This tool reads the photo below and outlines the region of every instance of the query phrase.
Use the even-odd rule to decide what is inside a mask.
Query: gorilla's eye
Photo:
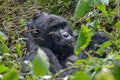
[[[60,30],[59,29],[60,27],[56,25],[53,26],[49,29],[52,31]]]

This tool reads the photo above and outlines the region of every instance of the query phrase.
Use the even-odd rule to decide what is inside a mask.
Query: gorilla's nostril
[[[63,37],[67,38],[69,35],[66,31],[63,35]]]

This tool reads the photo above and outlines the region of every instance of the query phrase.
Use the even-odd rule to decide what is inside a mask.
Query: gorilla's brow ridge
[[[53,24],[55,25],[50,25],[50,28],[56,27],[63,28],[67,25],[66,22],[61,22],[63,23]]]

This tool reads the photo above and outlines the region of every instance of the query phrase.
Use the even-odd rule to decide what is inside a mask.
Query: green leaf
[[[75,54],[78,55],[82,49],[86,48],[91,40],[91,37],[92,35],[90,31],[91,31],[87,26],[83,25],[82,24],[81,28],[77,41],[75,47]]]
[[[75,17],[78,16],[78,17],[82,17],[89,11],[91,7],[89,5],[89,0],[79,0],[79,1],[76,7],[75,12]]]
[[[21,55],[22,57],[21,45],[22,44],[17,44],[16,46],[16,50],[20,57]]]
[[[108,14],[107,13],[105,4],[101,3],[97,5],[98,10],[99,10],[103,13],[108,17]]]
[[[102,66],[100,65],[96,65],[98,66],[95,66],[94,70],[95,68],[95,71],[97,71],[101,70]]]
[[[115,79],[116,80],[120,80],[120,60],[115,60],[114,63],[114,67],[112,71],[114,75]]]
[[[4,72],[9,69],[8,67],[1,65],[0,66],[0,74]]]
[[[95,76],[95,79],[93,80],[115,80],[114,76],[113,75],[110,70],[106,68],[102,68],[102,70],[98,72]]]
[[[11,70],[7,73],[5,74],[3,80],[19,80],[18,77],[17,71],[13,69]]]
[[[37,54],[32,62],[33,66],[33,71],[36,76],[39,76],[47,74],[49,71],[49,61],[47,56],[39,47],[37,53]]]
[[[20,19],[19,24],[23,26],[24,24],[25,26],[25,20],[24,19]]]
[[[96,52],[98,53],[96,54],[102,55],[102,53],[103,49],[111,45],[112,43],[109,41],[105,42],[104,42]]]
[[[3,42],[9,38],[4,34],[4,33],[0,31],[0,41]]]
[[[119,21],[115,24],[117,29],[120,30],[120,21]]]
[[[9,53],[9,51],[8,47],[4,44],[0,43],[0,52],[1,54],[5,53]]]
[[[85,73],[81,71],[77,71],[74,76],[73,80],[90,80],[90,78],[87,73],[86,75]]]

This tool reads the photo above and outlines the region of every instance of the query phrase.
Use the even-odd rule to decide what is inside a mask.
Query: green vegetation
[[[39,80],[50,79],[48,78],[55,80],[56,75],[59,75],[62,71],[58,72],[58,74],[54,75],[50,74],[48,69],[49,65],[47,57],[43,59],[42,56],[47,56],[43,54],[38,54],[32,63],[35,66],[31,67],[31,63],[27,62],[30,66],[31,72],[24,74],[21,72],[21,68],[23,64],[23,57],[26,52],[26,46],[24,41],[24,34],[26,31],[25,26],[25,22],[30,19],[32,18],[32,16],[35,12],[42,11],[62,16],[68,20],[72,26],[74,34],[76,38],[75,52],[76,56],[82,50],[84,50],[88,56],[88,58],[86,59],[82,59],[78,60],[73,64],[71,64],[70,68],[79,68],[79,69],[75,74],[67,76],[68,80],[119,80],[120,78],[120,25],[120,1],[118,0],[13,0],[0,0],[0,80]],[[85,51],[86,46],[88,45],[91,40],[91,36],[97,32],[99,31],[104,32],[108,37],[110,40],[102,44],[98,50],[96,51]],[[97,58],[90,56],[90,52],[95,52],[100,55],[104,54],[102,53],[107,53],[107,57],[105,58]],[[43,53],[40,49],[37,53]],[[46,73],[49,73],[49,75],[45,76]],[[42,64],[40,65],[36,65],[37,63]],[[96,44],[95,47],[97,46]]]

